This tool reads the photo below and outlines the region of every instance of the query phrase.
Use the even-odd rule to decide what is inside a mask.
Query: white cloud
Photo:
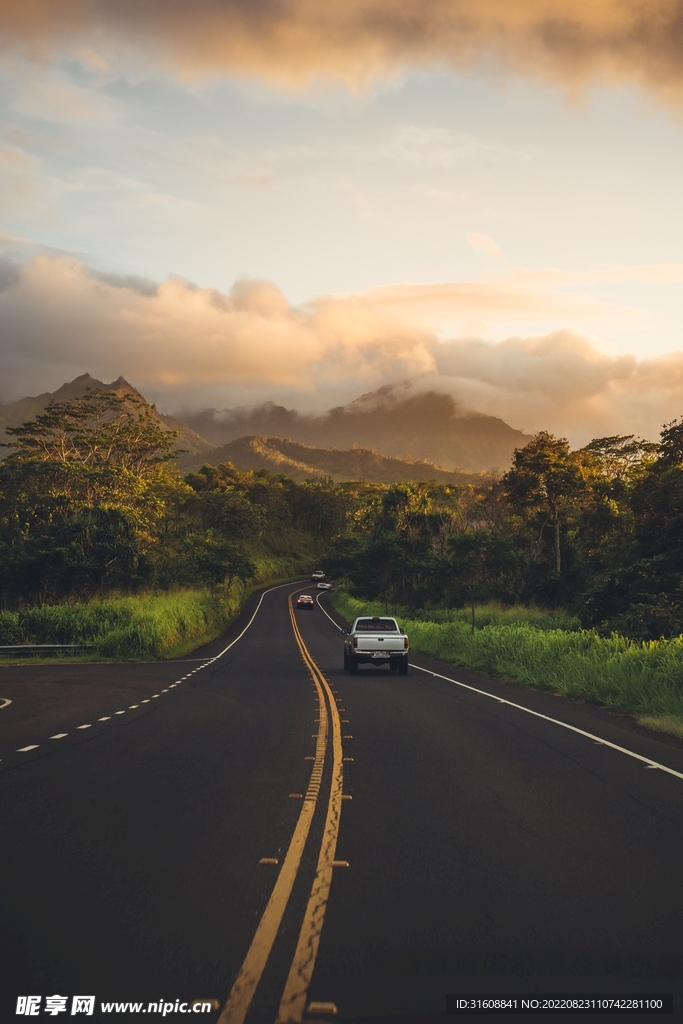
[[[641,274],[653,280],[680,281],[681,267],[620,268],[588,274],[516,271],[490,281],[427,286],[399,285],[355,295],[325,296],[296,309],[272,282],[239,279],[229,293],[194,286],[176,277],[160,283],[93,273],[72,257],[41,254],[20,266],[6,262],[0,269],[0,367],[5,399],[52,388],[85,371],[108,380],[122,374],[168,409],[183,405],[232,404],[274,396],[295,406],[322,409],[390,382],[411,379],[417,389],[435,388],[449,391],[466,406],[497,415],[526,430],[549,429],[582,444],[594,435],[622,432],[656,436],[662,423],[683,412],[683,351],[648,359],[610,353],[595,335],[572,327],[516,336],[495,342],[469,337],[439,339],[433,326],[445,319],[464,324],[481,314],[488,321],[522,314],[528,319],[590,314],[597,321],[612,322],[623,314],[621,307],[566,294],[560,289],[577,281],[624,279]]]
[[[3,379],[13,381],[12,391],[22,391],[50,366],[63,375],[87,365],[94,374],[132,376],[143,386],[151,385],[174,390],[222,385],[250,387],[279,386],[306,391],[352,378],[362,387],[384,382],[388,365],[400,376],[411,376],[434,367],[428,344],[413,332],[396,331],[396,325],[369,308],[351,322],[344,307],[328,303],[302,311],[290,307],[282,293],[270,282],[239,280],[230,294],[195,287],[178,278],[169,279],[152,290],[93,275],[76,259],[36,256],[22,267],[18,278],[0,294],[1,366]]]
[[[470,231],[467,235],[467,240],[471,247],[484,255],[498,259],[504,259],[503,253],[497,243],[489,237],[475,232]]]

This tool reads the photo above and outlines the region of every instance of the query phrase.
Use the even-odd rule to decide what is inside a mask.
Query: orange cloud
[[[683,280],[683,265],[666,265],[662,267],[621,268],[613,270],[589,272],[567,272],[553,269],[529,270],[518,268],[482,281],[448,282],[432,284],[401,284],[372,288],[358,295],[331,297],[334,303],[347,303],[357,309],[366,306],[391,316],[438,332],[456,321],[477,320],[484,323],[569,321],[589,323],[593,326],[630,327],[641,326],[645,317],[642,310],[596,299],[576,290],[576,286],[595,285],[604,281],[644,279],[666,282]]]
[[[448,391],[465,406],[497,415],[525,430],[549,429],[582,444],[592,437],[620,432],[656,437],[662,423],[683,413],[683,351],[644,359],[608,352],[595,337],[572,327],[492,342],[470,337],[440,339],[430,325],[443,317],[467,323],[479,312],[486,320],[509,319],[521,309],[532,320],[534,300],[539,304],[538,321],[553,313],[568,319],[577,304],[548,288],[544,272],[514,272],[501,281],[427,286],[396,286],[351,296],[328,296],[296,309],[271,281],[238,280],[229,293],[194,286],[176,277],[159,284],[139,279],[95,274],[73,258],[42,254],[21,265],[0,260],[0,378],[6,400],[53,387],[85,371],[107,380],[123,375],[169,408],[247,403],[275,396],[297,407],[322,409],[388,383],[412,379],[414,388]],[[614,318],[620,307],[596,305],[595,317]],[[578,274],[550,274],[552,282],[571,283]],[[645,267],[642,275],[657,278],[656,267]],[[603,272],[627,276],[633,268]],[[675,267],[661,273],[678,281]]]
[[[500,259],[504,258],[502,251],[496,242],[489,237],[475,232],[468,232],[467,236],[467,240],[470,246],[484,255],[495,258]]]
[[[139,47],[142,55],[155,50],[159,60],[187,77],[240,72],[287,84],[301,84],[314,77],[336,77],[357,85],[408,66],[502,69],[565,83],[582,83],[593,77],[639,84],[680,100],[683,83],[683,0],[437,0],[348,0],[334,4],[308,0],[146,0],[5,0],[0,8],[0,33],[6,42],[44,52],[75,39],[103,62],[101,41]]]
[[[388,365],[401,376],[412,376],[434,368],[434,362],[423,332],[397,329],[396,322],[368,308],[361,317],[331,304],[302,311],[291,307],[282,293],[269,281],[239,280],[229,294],[195,287],[176,277],[157,285],[136,279],[94,274],[73,258],[38,255],[18,269],[12,265],[4,291],[0,275],[0,376],[23,388],[42,364],[72,368],[89,365],[105,376],[125,371],[140,381],[170,390],[219,386],[286,387],[304,392],[353,377],[362,386],[384,382]]]

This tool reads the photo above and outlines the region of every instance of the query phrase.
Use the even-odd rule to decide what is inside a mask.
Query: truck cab
[[[358,674],[359,665],[365,663],[372,664],[376,666],[388,664],[391,671],[395,671],[403,675],[407,674],[409,644],[408,637],[399,626],[395,618],[387,616],[365,616],[356,618],[344,641],[344,668],[352,674]]]

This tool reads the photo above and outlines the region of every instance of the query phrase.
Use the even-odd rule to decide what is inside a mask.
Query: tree
[[[8,429],[11,454],[0,465],[0,555],[3,579],[2,600],[13,604],[28,600],[42,602],[72,595],[85,596],[113,588],[134,589],[150,577],[149,553],[158,544],[158,528],[177,485],[166,469],[176,434],[160,425],[153,410],[138,395],[123,396],[99,389],[89,390],[83,398],[49,405],[35,420]]]
[[[611,482],[618,481],[626,481],[653,461],[660,448],[657,443],[645,441],[632,435],[616,435],[594,439],[578,453],[594,461],[604,479]]]
[[[156,410],[135,393],[123,396],[98,388],[87,388],[84,398],[49,403],[45,411],[33,420],[16,427],[8,427],[5,432],[15,440],[1,445],[14,449],[9,458],[16,462],[47,462],[66,466],[72,464],[99,470],[115,467],[124,469],[138,477],[147,477],[159,464],[171,460],[178,452],[172,451],[178,432],[168,430],[162,426],[155,414]]]
[[[585,474],[580,459],[572,452],[566,439],[556,437],[542,430],[523,448],[514,450],[512,469],[503,476],[503,484],[511,505],[521,513],[531,517],[536,523],[540,523],[539,542],[542,541],[546,526],[551,525],[553,532],[554,562],[555,572],[559,577],[562,567],[561,531],[565,517],[581,490]]]
[[[450,577],[447,593],[450,605],[468,604],[471,609],[471,627],[473,633],[475,626],[475,605],[510,594],[510,583],[516,574],[519,558],[508,538],[502,537],[490,530],[472,530],[465,533],[455,534],[449,538],[450,557],[449,562],[449,573]]]

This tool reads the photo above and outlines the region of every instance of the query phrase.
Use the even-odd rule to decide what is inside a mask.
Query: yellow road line
[[[311,672],[317,693],[320,724],[317,740],[315,758],[308,787],[289,847],[271,895],[260,921],[248,952],[217,1024],[243,1024],[271,951],[293,888],[310,828],[320,788],[328,737],[328,714],[323,691],[312,659],[304,657],[304,661]],[[292,606],[292,595],[289,596],[289,607],[300,651],[302,642],[298,636]]]
[[[302,638],[289,603],[294,632],[304,660],[328,696],[332,726],[332,748],[333,754],[331,787],[325,824],[317,868],[295,952],[279,1007],[276,1024],[300,1024],[305,1009],[306,999],[316,960],[328,901],[339,829],[342,801],[343,775],[341,725],[335,702],[329,684],[311,656]]]

